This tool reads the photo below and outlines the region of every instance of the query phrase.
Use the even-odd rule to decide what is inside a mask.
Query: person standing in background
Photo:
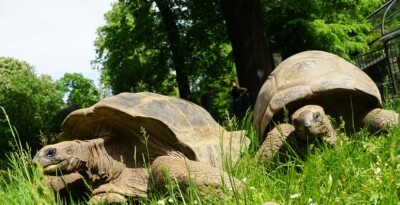
[[[234,115],[240,120],[243,118],[244,114],[244,108],[242,105],[241,101],[241,97],[247,92],[247,88],[241,87],[239,87],[236,83],[236,81],[232,79],[231,82],[232,89],[231,92],[231,96],[233,101],[233,105],[232,106]]]

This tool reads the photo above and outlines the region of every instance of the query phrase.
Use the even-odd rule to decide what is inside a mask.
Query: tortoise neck
[[[324,119],[325,123],[324,129],[325,137],[322,139],[329,144],[333,145],[335,144],[337,139],[336,137],[336,133],[334,129],[330,120],[328,119]]]
[[[81,151],[87,153],[82,155],[87,157],[86,160],[87,162],[88,174],[92,181],[95,181],[99,179],[103,181],[109,181],[118,177],[126,166],[123,163],[115,160],[112,156],[110,156],[105,146],[105,139],[101,138],[94,139],[85,141],[81,145]]]

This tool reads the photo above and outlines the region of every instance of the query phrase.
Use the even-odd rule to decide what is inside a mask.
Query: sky
[[[90,61],[95,59],[95,51],[94,42],[97,28],[105,24],[104,13],[111,10],[111,3],[116,0],[0,0],[0,56],[5,57],[11,57],[25,61],[34,67],[37,74],[47,74],[51,76],[53,80],[59,79],[66,73],[81,73],[86,77],[94,80],[98,85],[100,72],[91,68]]]

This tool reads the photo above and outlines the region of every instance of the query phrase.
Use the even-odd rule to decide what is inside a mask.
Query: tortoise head
[[[78,170],[85,167],[86,162],[80,158],[80,152],[81,146],[78,141],[65,141],[55,144],[46,146],[39,150],[33,159],[33,163],[42,166],[45,174],[56,174],[57,170],[62,172],[64,174],[70,173]]]
[[[300,108],[292,115],[292,121],[294,125],[295,129],[296,135],[301,138],[312,137],[315,139],[322,138],[322,140],[330,144],[334,144],[336,140],[336,137],[330,121],[325,113],[323,107],[316,105],[307,105]]]

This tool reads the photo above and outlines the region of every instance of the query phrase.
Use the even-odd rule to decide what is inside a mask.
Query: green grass
[[[324,146],[320,147],[311,147],[306,151],[305,158],[300,159],[293,156],[292,160],[286,163],[273,163],[266,165],[258,163],[254,157],[259,145],[254,129],[248,119],[242,126],[248,131],[247,135],[254,142],[235,166],[228,170],[229,174],[243,181],[246,189],[242,192],[223,191],[219,198],[212,195],[205,195],[198,191],[194,185],[189,187],[189,191],[177,189],[173,181],[168,185],[166,194],[156,193],[151,193],[149,197],[140,201],[143,204],[258,204],[268,201],[274,201],[281,204],[400,204],[400,126],[390,133],[383,136],[372,135],[362,131],[351,136],[341,135],[337,146],[333,147]],[[41,183],[43,176],[41,171],[32,166],[30,154],[15,140],[17,150],[9,154],[8,168],[0,173],[0,204],[64,204],[56,200],[52,191]],[[239,126],[235,122],[233,126]],[[234,129],[238,127],[230,127]]]
[[[31,157],[29,148],[24,149],[23,146],[18,139],[18,135],[11,125],[7,115],[5,112],[3,107],[0,107],[4,113],[10,126],[14,141],[13,144],[14,151],[7,155],[8,162],[2,162],[2,165],[6,167],[0,171],[0,204],[6,204],[4,205],[13,204],[17,205],[26,204],[56,204],[55,196],[49,188],[42,183],[44,177],[41,171],[33,166],[31,162],[32,157]]]

